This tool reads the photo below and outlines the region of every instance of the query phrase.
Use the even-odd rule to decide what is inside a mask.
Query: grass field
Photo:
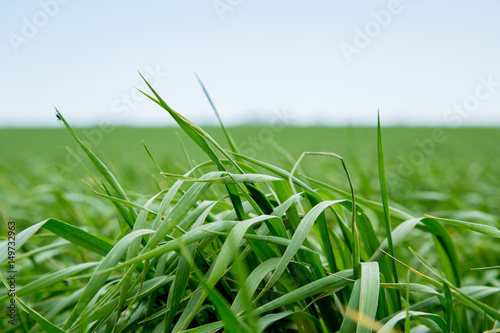
[[[473,128],[443,129],[447,139],[442,143],[436,143],[431,153],[416,144],[431,139],[434,128],[389,127],[384,129],[384,146],[391,199],[421,214],[444,210],[469,211],[478,211],[500,216],[500,145],[500,128]],[[64,128],[49,129],[0,129],[1,173],[1,212],[4,220],[13,219],[30,223],[51,216],[63,218],[75,218],[66,211],[49,205],[51,196],[38,194],[61,190],[91,194],[80,179],[86,176],[85,171],[77,164],[65,147],[81,153],[76,143]],[[380,193],[378,179],[376,140],[376,128],[362,127],[289,127],[274,129],[270,126],[243,126],[230,129],[235,141],[247,149],[241,152],[289,170],[303,151],[335,152],[344,158],[351,171],[356,192],[365,197],[379,201]],[[165,171],[179,173],[187,169],[187,161],[180,144],[184,144],[192,159],[200,163],[208,159],[201,150],[193,144],[181,130],[175,127],[155,128],[135,128],[119,127],[103,134],[99,128],[88,128],[76,129],[83,139],[99,143],[93,149],[112,169],[127,191],[144,194],[153,193],[157,188],[155,181],[160,181],[157,170],[145,151],[141,139],[145,142]],[[302,167],[315,177],[346,189],[341,167],[327,158],[311,158]],[[225,143],[222,131],[215,127],[204,127],[218,142]],[[30,211],[25,210],[34,201]]]
[[[499,265],[500,165],[500,128],[469,128],[449,129],[382,127],[383,147],[379,141],[377,127],[321,127],[243,126],[228,129],[241,155],[228,155],[236,160],[230,162],[197,127],[171,111],[182,128],[109,128],[75,128],[76,134],[88,149],[86,153],[67,129],[11,129],[0,129],[0,212],[4,222],[0,228],[2,239],[6,239],[10,220],[17,223],[16,327],[7,324],[6,309],[2,315],[1,331],[54,332],[168,332],[172,331],[285,332],[399,332],[479,332],[500,328],[500,269],[470,270]],[[231,149],[221,128],[203,127],[222,147]],[[349,174],[336,156],[308,155],[296,166],[302,152],[332,152],[342,157]],[[180,176],[199,164],[211,160],[212,165],[196,168],[188,175]],[[6,243],[0,254],[1,264],[8,260]],[[3,304],[9,300],[6,289],[1,296]],[[350,175],[356,200],[351,196]]]

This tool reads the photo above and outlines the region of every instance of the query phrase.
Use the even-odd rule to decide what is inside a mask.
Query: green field
[[[236,178],[217,183],[190,199],[191,189],[211,183],[191,182],[217,169],[213,164],[192,172],[191,179],[159,173],[182,174],[210,157],[179,128],[74,128],[81,141],[112,171],[124,194],[102,166],[95,166],[64,126],[54,129],[0,129],[0,213],[4,222],[0,228],[3,240],[7,235],[8,221],[15,221],[18,233],[48,218],[52,218],[18,250],[16,259],[18,296],[17,329],[38,333],[40,325],[49,331],[158,332],[192,328],[194,332],[214,332],[224,327],[229,332],[295,332],[370,332],[385,325],[401,331],[418,327],[419,332],[477,332],[500,327],[500,269],[470,270],[500,265],[500,173],[500,128],[440,128],[382,127],[383,146],[388,195],[381,195],[377,127],[296,127],[244,126],[228,128],[241,154],[291,171],[302,152],[329,152],[341,155],[351,176],[357,205],[357,231],[353,229],[352,199],[346,174],[339,160],[330,156],[306,156],[293,174],[298,178],[292,188],[287,178],[244,157],[239,161],[248,178],[235,186]],[[393,230],[394,249],[386,245],[381,247],[419,272],[415,273],[377,249],[387,237],[387,227]],[[222,130],[213,127],[203,127],[223,148],[230,149]],[[132,225],[137,235],[140,229],[158,230],[155,234],[132,239]],[[326,200],[346,199],[336,204],[315,213]],[[90,279],[87,273],[112,267],[116,269]],[[16,332],[2,316],[1,332]],[[171,192],[173,201],[162,209],[161,203]],[[255,219],[250,225],[230,221]],[[294,190],[305,194],[289,200]],[[153,162],[143,145],[143,141],[158,164]],[[264,218],[282,209],[277,218]],[[217,161],[226,158],[218,151]],[[237,207],[238,199],[243,205],[240,212]],[[193,240],[197,232],[205,236]],[[236,169],[223,164],[236,175]]]
[[[500,216],[500,128],[473,128],[443,129],[446,140],[432,147],[427,144],[419,146],[416,142],[427,143],[435,129],[430,128],[390,127],[384,129],[384,143],[389,190],[392,200],[422,214],[445,210],[476,211]],[[69,148],[78,153],[83,162],[89,164],[75,142],[64,128],[50,129],[0,129],[1,175],[1,211],[4,220],[14,219],[31,223],[48,217],[75,218],[66,211],[50,205],[61,190],[87,194],[91,193],[80,179],[86,177],[86,173],[75,161],[65,147]],[[352,174],[354,187],[358,194],[376,200],[380,199],[377,167],[376,128],[362,127],[289,127],[276,129],[263,126],[243,126],[230,129],[235,141],[244,148],[241,152],[289,170],[303,151],[334,152],[343,157]],[[195,162],[200,163],[209,159],[198,149],[181,130],[175,127],[157,128],[135,128],[117,127],[104,134],[99,128],[75,129],[83,139],[87,139],[95,153],[107,163],[128,192],[146,195],[151,194],[157,189],[156,182],[161,181],[156,168],[146,153],[141,140],[147,145],[165,172],[181,173],[187,169],[187,159],[181,147],[182,142]],[[314,177],[347,189],[342,168],[329,158],[311,157],[302,166]],[[226,145],[221,129],[213,127],[204,127],[216,140]]]

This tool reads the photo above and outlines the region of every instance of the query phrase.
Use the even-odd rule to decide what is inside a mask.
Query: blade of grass
[[[213,282],[211,283],[210,279],[207,281],[204,276],[200,273],[195,264],[193,264],[194,268],[193,273],[197,279],[200,283],[204,291],[210,299],[215,307],[217,312],[220,316],[226,330],[230,332],[249,332],[248,326],[238,317],[234,313],[231,309],[229,303],[213,287]],[[194,262],[194,259],[189,258],[189,254],[183,251],[183,255],[187,255],[189,262]],[[175,327],[173,331],[177,331]],[[178,320],[181,321],[182,317]]]
[[[349,301],[341,328],[340,327],[339,333],[351,333],[355,332],[356,326],[356,322],[351,318],[356,318],[359,310],[360,290],[360,286],[361,282],[358,278],[355,283],[349,299]]]
[[[61,333],[66,332],[50,322],[37,312],[31,308],[20,299],[17,297],[15,297],[17,303],[21,305],[22,309],[27,312],[30,316],[32,318],[47,332],[52,333]]]
[[[180,175],[173,174],[169,173],[161,173],[161,174],[188,182],[209,182],[222,184],[243,183],[257,183],[277,181],[281,181],[283,179],[275,177],[261,174],[231,174],[227,176],[222,175],[218,178],[206,179],[202,179]]]
[[[445,299],[446,299],[445,304],[445,317],[446,327],[447,325],[446,333],[452,333],[453,331],[453,301],[451,291],[449,287],[445,284],[443,285],[444,289]]]
[[[314,281],[306,285],[300,287],[284,295],[261,306],[255,310],[255,314],[258,315],[301,300],[308,297],[319,294],[327,290],[332,291],[339,290],[344,287],[353,284],[352,276],[352,268],[347,270],[341,271],[336,273]]]
[[[370,263],[362,263],[361,266],[360,292],[359,307],[359,317],[366,319],[366,324],[363,322],[358,324],[356,331],[356,333],[368,333],[372,332],[372,327],[374,327],[375,319],[377,311],[380,286],[379,266],[377,262],[372,262]],[[367,325],[372,321],[373,321],[372,325]]]
[[[155,95],[156,99],[141,91],[144,95],[165,109],[174,119],[181,128],[202,150],[217,166],[220,171],[227,171],[216,154],[206,140],[207,140],[216,146],[220,151],[225,152],[211,137],[197,126],[175,111],[163,100],[141,74],[139,73],[149,88],[153,93]],[[225,184],[236,212],[240,220],[244,220],[244,213],[240,197],[239,198],[237,187],[232,184]],[[233,161],[234,166],[241,171],[236,163]],[[232,160],[229,155],[225,154],[230,160]]]
[[[236,144],[229,132],[224,125],[220,116],[212,100],[209,95],[209,94],[199,76],[195,73],[196,78],[200,85],[213,110],[219,122],[219,124],[230,146],[231,150],[238,153],[239,152],[237,148]]]
[[[192,243],[185,246],[185,251],[189,256],[180,256],[175,279],[167,299],[167,304],[169,311],[165,321],[164,331],[167,332],[173,330],[173,321],[182,299],[183,294],[187,286],[193,264],[192,259],[194,260],[195,244],[197,243]],[[214,202],[203,212],[193,225],[193,228],[201,227],[209,213],[216,204],[218,202]]]
[[[88,270],[94,268],[100,264],[96,262],[89,262],[65,268],[50,274],[45,275],[24,286],[21,287],[15,292],[17,297],[25,296],[44,289],[49,286],[62,281],[67,278]],[[7,296],[3,296],[5,297],[0,298],[0,302],[5,302],[10,298]]]
[[[392,256],[396,258],[392,236],[391,225],[391,216],[389,208],[389,203],[387,185],[385,172],[385,168],[383,148],[381,127],[380,120],[380,113],[378,113],[377,139],[378,153],[378,163],[379,179],[381,191],[381,195],[383,206],[383,214],[385,225],[386,237],[388,245],[388,251]],[[391,261],[392,274],[388,277],[396,283],[400,282],[399,281],[397,269],[395,261]],[[402,308],[401,303],[401,296],[399,292],[396,292],[396,311],[398,311]]]
[[[414,318],[417,317],[424,317],[434,322],[435,324],[440,330],[435,332],[444,332],[446,325],[442,318],[438,315],[424,312],[414,311],[408,311],[409,315]],[[399,321],[405,319],[407,315],[406,311],[402,311],[393,316],[381,329],[376,332],[379,333],[389,333],[394,332],[394,329]]]
[[[316,152],[304,152],[297,161],[289,175],[289,182],[293,192],[296,193],[293,183],[293,174],[303,157],[307,155],[316,155],[333,157],[339,159],[341,162],[347,178],[351,192],[352,210],[352,222],[351,226],[352,240],[352,260],[354,276],[357,278],[359,275],[360,255],[359,250],[359,241],[356,223],[356,208],[354,190],[350,175],[344,160],[342,157],[334,153]],[[324,250],[330,266],[332,270],[336,267],[330,239],[328,235],[328,230],[326,225],[326,221],[322,221],[323,219],[320,220],[321,237]]]
[[[311,209],[302,220],[294,234],[288,247],[282,257],[278,266],[262,291],[256,298],[257,300],[278,281],[292,258],[297,252],[300,246],[304,241],[317,218],[326,208],[332,205],[340,203],[342,200],[336,201],[328,201],[320,203]]]
[[[103,274],[97,274],[91,278],[87,284],[83,293],[63,327],[63,329],[69,329],[99,290],[105,282],[110,273],[105,273]],[[135,238],[140,237],[147,234],[154,233],[154,230],[142,229],[130,233],[121,239],[106,256],[96,270],[96,273],[107,269],[114,266],[122,256]]]
[[[16,244],[15,246],[16,250],[20,249],[30,237],[31,238],[41,227],[63,238],[76,245],[84,248],[103,256],[107,255],[113,246],[97,237],[79,228],[58,220],[50,218],[25,229],[16,235]],[[0,266],[7,260],[8,246],[7,242],[4,242],[0,249]]]
[[[500,320],[500,312],[496,310],[490,306],[479,301],[471,297],[462,291],[447,280],[438,273],[427,261],[414,251],[410,247],[410,250],[415,257],[429,270],[437,277],[440,282],[432,279],[437,287],[438,287],[444,291],[443,285],[446,284],[452,292],[452,296],[466,306],[476,311],[481,312],[487,313],[491,317],[496,320]],[[430,281],[430,277],[426,277],[427,280]]]
[[[130,201],[119,183],[116,178],[101,160],[82,142],[74,131],[61,114],[56,107],[56,112],[59,119],[63,122],[65,127],[70,133],[98,171],[106,180],[109,184],[116,192],[119,198]],[[133,209],[129,209],[130,218],[134,220],[138,217]],[[128,217],[124,216],[124,217],[132,229],[132,221],[130,221]]]
[[[217,258],[212,266],[212,270],[208,277],[206,283],[209,288],[213,288],[218,281],[222,278],[230,262],[234,259],[242,239],[248,228],[256,223],[262,222],[268,219],[277,218],[268,214],[251,219],[243,221],[234,226],[229,235],[225,241]],[[193,297],[190,300],[174,329],[174,332],[187,327],[195,314],[197,309],[201,306],[203,302],[208,295],[204,292]]]
[[[492,226],[475,223],[443,218],[436,217],[428,215],[424,215],[427,217],[434,220],[444,222],[448,224],[453,225],[458,227],[462,227],[491,237],[500,238],[500,229],[496,228]]]

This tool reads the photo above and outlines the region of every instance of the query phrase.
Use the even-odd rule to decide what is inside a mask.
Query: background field
[[[434,213],[444,211],[460,211],[461,218],[484,216],[481,212],[499,216],[500,212],[500,128],[474,128],[444,129],[441,142],[431,141],[436,130],[430,128],[390,127],[383,130],[390,199],[417,213]],[[82,200],[101,201],[111,209],[111,204],[97,198],[80,179],[87,175],[67,150],[66,146],[78,154],[79,150],[67,130],[61,129],[0,129],[0,183],[0,211],[4,221],[15,219],[22,224],[30,225],[48,217],[54,217],[85,224],[77,212],[66,210],[62,205],[65,200]],[[231,132],[243,153],[290,170],[303,151],[321,151],[334,152],[344,157],[353,177],[353,182],[358,195],[380,201],[377,173],[376,129],[365,127],[280,127],[247,126],[231,128]],[[187,161],[180,142],[184,144],[191,159],[200,164],[208,158],[177,127],[162,128],[114,128],[105,133],[100,128],[81,128],[76,131],[110,167],[128,192],[140,195],[151,195],[157,188],[156,182],[167,184],[146,153],[141,140],[147,145],[165,172],[182,173],[187,170]],[[311,176],[348,190],[342,169],[335,161],[324,157],[307,157],[302,166]],[[221,129],[204,127],[219,142],[225,144]],[[87,158],[79,156],[87,164]]]

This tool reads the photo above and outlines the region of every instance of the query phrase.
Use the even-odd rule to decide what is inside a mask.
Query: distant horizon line
[[[455,126],[444,124],[418,124],[394,123],[392,124],[382,125],[383,128],[435,128],[452,129],[469,128],[473,129],[477,128],[492,129],[500,129],[500,124],[475,124]],[[348,127],[371,128],[377,128],[376,124],[371,125],[367,124],[334,124],[312,123],[310,124],[287,124],[282,126],[289,128],[306,128],[310,127],[327,128],[343,128]],[[34,129],[65,129],[64,125],[42,126],[37,125],[31,126],[25,126],[8,125],[6,126],[0,126],[0,130],[4,130],[17,129],[21,130]],[[142,125],[121,124],[119,125],[112,125],[111,128],[179,128],[177,124],[154,125],[140,124]],[[226,128],[253,127],[270,127],[273,126],[265,123],[241,123],[239,124],[224,124]],[[71,125],[72,128],[79,129],[93,129],[103,127],[99,125]],[[197,126],[209,128],[221,128],[219,124],[209,123],[204,124],[197,124]]]

